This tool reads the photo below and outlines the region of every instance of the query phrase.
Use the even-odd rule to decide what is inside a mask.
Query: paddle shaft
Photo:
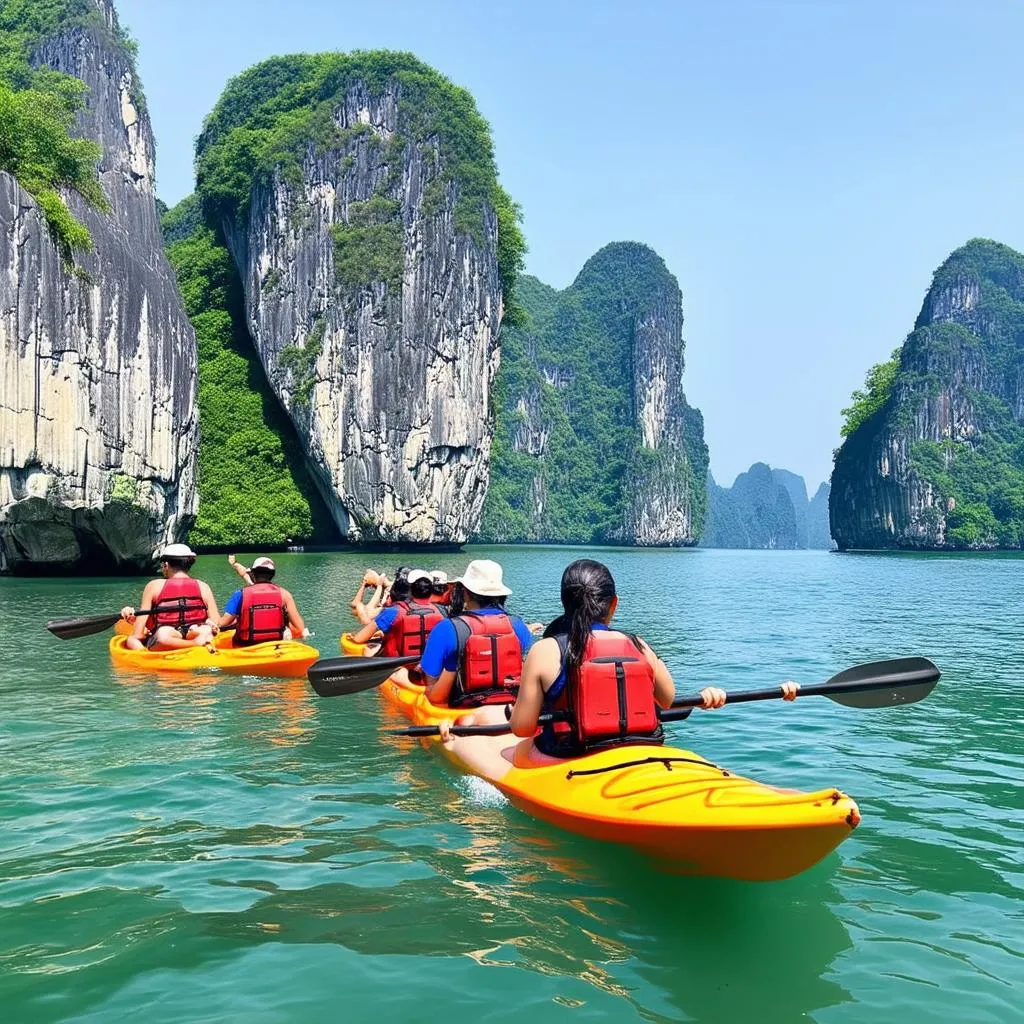
[[[920,687],[935,682],[939,677],[939,670],[928,662],[929,666],[910,670],[882,672],[867,679],[811,684],[800,687],[799,696],[824,696],[832,698],[847,694],[897,689],[905,687]],[[661,722],[677,721],[688,717],[694,708],[703,707],[703,699],[700,695],[675,700],[670,709],[658,711]],[[784,698],[781,686],[763,689],[727,694],[726,704],[736,704]],[[484,736],[503,735],[511,730],[507,723],[483,726],[451,726],[451,734],[457,736]],[[393,734],[422,737],[439,735],[438,726],[416,726],[400,730],[392,730]],[[538,718],[538,724],[547,724],[562,717],[546,713]]]

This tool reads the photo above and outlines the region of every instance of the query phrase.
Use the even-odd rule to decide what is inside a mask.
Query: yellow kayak
[[[319,658],[319,652],[307,644],[293,640],[269,642],[238,648],[232,646],[234,630],[218,633],[213,641],[218,653],[212,653],[202,646],[169,651],[130,650],[126,646],[126,636],[116,635],[110,639],[109,648],[113,662],[117,667],[144,671],[193,672],[217,671],[230,673],[276,677],[304,677],[308,668]]]
[[[839,790],[828,788],[811,793],[776,788],[733,774],[684,749],[663,745],[638,745],[611,749],[541,767],[513,767],[499,777],[489,779],[515,806],[536,817],[574,833],[627,846],[671,863],[673,870],[689,874],[762,881],[784,879],[812,867],[848,837],[861,819],[856,803]],[[435,725],[444,718],[457,719],[459,712],[429,704],[422,687],[392,677],[379,688],[385,701],[417,725]],[[474,771],[447,748],[441,748],[462,770]],[[509,736],[506,757],[511,760],[514,746],[521,741]],[[495,743],[490,737],[460,741]]]
[[[367,656],[367,646],[380,646],[371,644],[360,644],[355,642],[351,633],[346,632],[341,635],[340,640],[340,649],[342,654],[352,656]]]

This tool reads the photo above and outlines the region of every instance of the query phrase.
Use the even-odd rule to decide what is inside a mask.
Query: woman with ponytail
[[[512,766],[528,768],[582,755],[596,749],[662,741],[657,709],[670,707],[675,697],[674,683],[666,666],[642,639],[610,627],[619,603],[613,578],[605,565],[583,558],[566,567],[561,582],[561,599],[564,611],[530,649],[524,665],[519,692],[510,719],[512,733],[524,741],[512,746],[505,738],[450,738],[448,721],[441,725],[442,740],[456,748],[458,757],[485,778],[498,779]],[[704,709],[720,708],[726,701],[725,691],[710,687],[701,691]],[[462,720],[460,724],[491,724],[500,719],[490,707]],[[546,723],[536,737],[539,718],[545,713],[554,713],[557,721]]]
[[[522,744],[515,757],[517,766],[548,763],[552,760],[579,756],[592,750],[635,743],[660,743],[662,738],[656,709],[670,707],[675,697],[674,683],[666,666],[642,639],[610,627],[619,603],[613,577],[605,564],[583,558],[566,567],[561,583],[561,599],[564,612],[545,632],[545,638],[534,645],[525,663],[519,695],[511,716],[512,731],[518,737],[534,737],[541,714],[553,711],[560,720],[546,725],[532,743]],[[701,694],[706,710],[723,706],[726,692],[707,687]]]

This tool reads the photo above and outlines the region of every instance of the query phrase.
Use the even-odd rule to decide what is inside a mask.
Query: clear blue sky
[[[512,5],[466,0],[116,0],[122,19],[139,39],[141,71],[158,139],[158,192],[171,204],[192,190],[191,142],[229,77],[273,53],[378,48],[408,49],[472,92],[492,128],[502,182],[523,208],[529,271],[555,287],[569,284],[587,258],[608,241],[632,239],[654,246],[681,283],[684,299],[688,398],[704,412],[713,473],[724,483],[758,460],[804,474],[811,490],[831,472],[831,451],[839,442],[840,410],[871,364],[884,358],[909,332],[934,268],[958,245],[979,234],[1024,250],[1021,107],[1024,96],[1024,5],[1011,0],[861,0],[702,1],[520,0]]]

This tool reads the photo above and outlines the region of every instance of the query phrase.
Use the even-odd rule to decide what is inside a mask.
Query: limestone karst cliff
[[[275,58],[232,80],[204,127],[197,146],[197,190],[206,224],[225,241],[241,279],[248,331],[272,389],[300,434],[310,470],[342,536],[353,542],[462,543],[480,523],[487,483],[493,418],[490,393],[499,358],[498,335],[507,291],[514,281],[523,250],[514,208],[498,185],[488,129],[469,95],[408,54],[378,52]]]
[[[69,210],[91,236],[91,249],[76,248],[70,264],[56,222],[55,198],[26,180],[23,188],[16,174],[0,170],[0,565],[18,572],[126,570],[148,565],[156,545],[185,534],[196,511],[194,456],[197,443],[194,336],[164,256],[154,196],[154,143],[129,49],[122,38],[111,0],[69,0],[47,5],[39,16],[50,30],[35,37],[6,28],[8,49],[24,46],[25,73],[7,89],[30,89],[30,68],[48,67],[81,80],[88,87],[72,133],[100,144],[98,178],[106,210],[69,190],[63,194]]]
[[[954,252],[936,272],[913,330],[891,362],[877,366],[847,412],[844,443],[836,453],[830,500],[831,530],[840,548],[1019,548],[1024,540],[1024,311],[1024,255],[993,241],[976,239]]]
[[[522,278],[516,297],[529,316],[526,326],[504,330],[502,360],[496,391],[498,415],[490,491],[480,537],[493,542],[564,542],[679,546],[697,543],[706,506],[705,478],[708,458],[701,414],[687,404],[682,387],[684,356],[682,300],[678,284],[655,252],[637,243],[613,243],[590,258],[571,287],[561,293],[532,278]]]

